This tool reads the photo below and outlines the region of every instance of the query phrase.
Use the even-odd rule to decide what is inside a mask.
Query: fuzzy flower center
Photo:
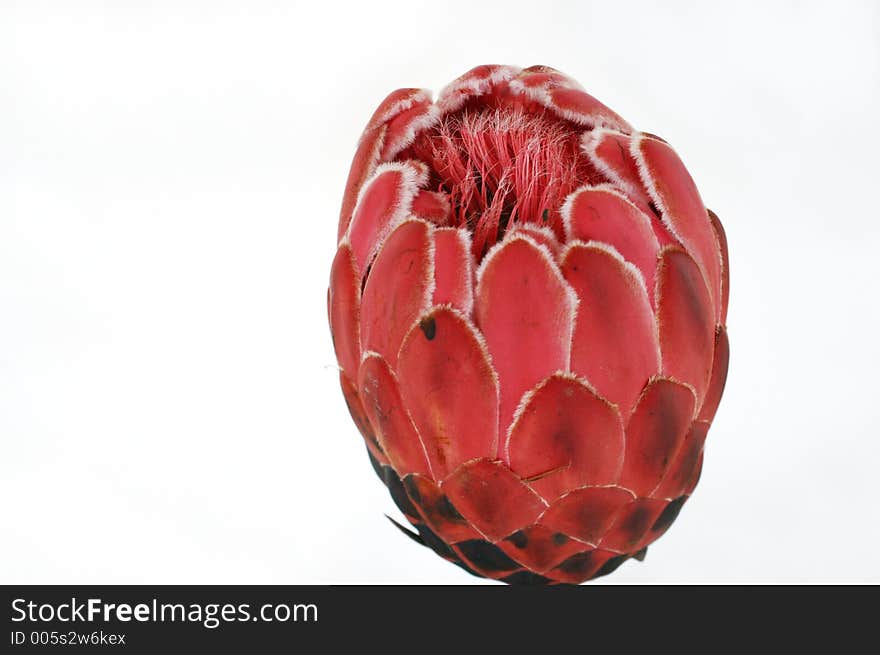
[[[528,223],[546,226],[562,237],[562,227],[559,209],[568,194],[595,174],[592,167],[580,153],[579,140],[581,130],[556,117],[519,108],[504,107],[464,112],[447,116],[432,130],[427,131],[413,145],[413,155],[431,166],[435,188],[447,194],[452,208],[452,225],[467,227],[473,234],[474,253],[478,259],[514,225]]]

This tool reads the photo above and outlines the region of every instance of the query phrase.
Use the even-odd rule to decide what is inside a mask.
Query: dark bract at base
[[[417,506],[421,500],[415,485],[402,481],[391,467],[382,465],[368,450],[368,455],[375,472],[388,489],[396,505],[418,532],[414,533],[389,517],[390,521],[402,532],[418,543],[433,550],[438,555],[478,577],[486,577],[516,585],[541,585],[572,584],[610,574],[628,559],[644,560],[647,547],[632,555],[610,555],[598,549],[580,552],[565,559],[548,573],[549,577],[529,570],[513,559],[494,543],[481,539],[469,539],[449,545],[425,524]],[[669,505],[652,526],[652,530],[665,531],[677,516],[687,497],[683,496]],[[446,519],[466,523],[446,496],[433,504],[441,506]],[[528,546],[528,538],[522,530],[504,539],[513,547],[523,549]],[[559,533],[549,541],[560,548],[570,543],[570,538]],[[414,497],[407,493],[408,488]]]

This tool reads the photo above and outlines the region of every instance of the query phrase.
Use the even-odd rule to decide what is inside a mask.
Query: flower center
[[[531,112],[519,107],[503,107],[464,112],[447,116],[433,129],[420,136],[412,145],[412,155],[428,164],[433,173],[432,182],[436,189],[448,195],[452,209],[452,225],[467,227],[473,234],[473,252],[478,259],[514,225],[530,223],[549,227],[560,239],[564,237],[559,209],[568,194],[581,184],[594,180],[598,174],[580,151],[580,137],[582,129],[551,115]]]

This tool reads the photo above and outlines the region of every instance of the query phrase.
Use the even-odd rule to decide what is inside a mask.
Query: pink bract
[[[612,571],[629,557],[639,558],[673,521],[700,478],[705,437],[721,398],[728,367],[726,318],[729,284],[726,240],[719,219],[705,208],[691,176],[671,146],[655,135],[639,132],[563,74],[546,67],[479,66],[452,82],[433,103],[429,92],[415,88],[395,91],[379,105],[360,139],[345,188],[328,299],[330,322],[344,396],[378,473],[416,532],[410,536],[475,574],[514,583],[577,583]]]

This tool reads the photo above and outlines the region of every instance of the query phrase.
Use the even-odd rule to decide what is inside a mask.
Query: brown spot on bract
[[[426,339],[430,341],[434,339],[436,335],[436,323],[433,316],[429,316],[420,320],[419,326]]]

